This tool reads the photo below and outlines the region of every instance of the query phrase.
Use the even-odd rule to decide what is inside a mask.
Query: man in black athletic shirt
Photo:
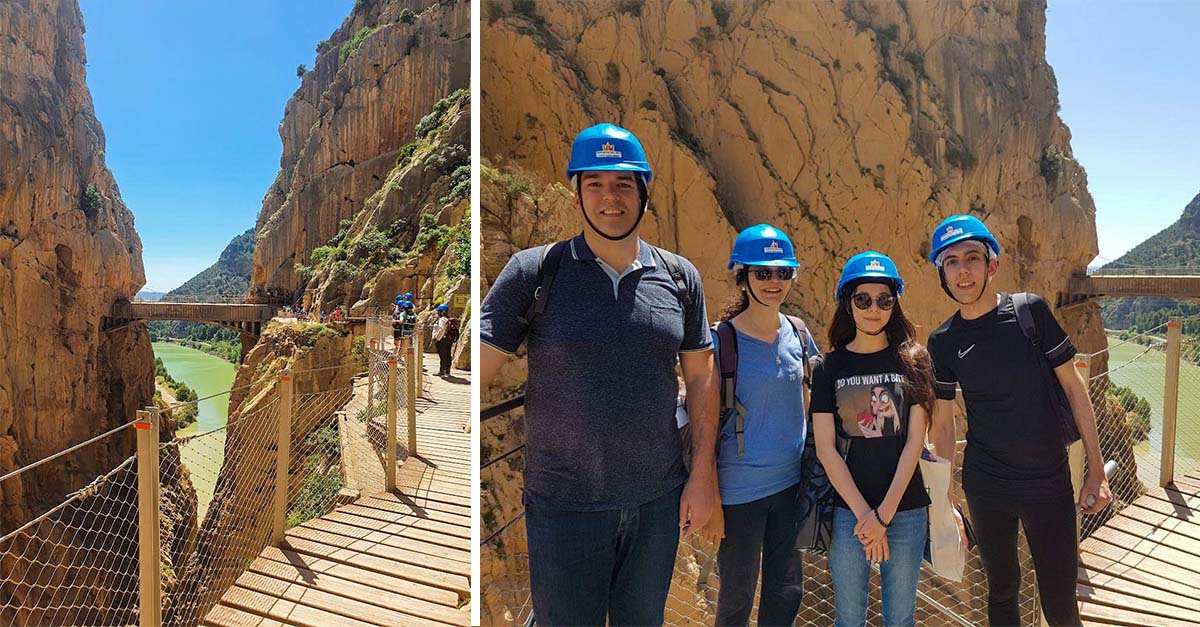
[[[963,390],[969,424],[961,479],[989,587],[988,613],[991,626],[1020,625],[1018,602],[1021,573],[1017,558],[1017,524],[1024,529],[1034,563],[1043,614],[1050,625],[1081,625],[1076,598],[1077,547],[1076,509],[1055,385],[1045,370],[1047,362],[1066,396],[1084,446],[1089,469],[1077,502],[1084,514],[1099,513],[1112,499],[1105,479],[1095,419],[1086,384],[1071,363],[1076,351],[1043,299],[1031,294],[1027,299],[1039,342],[1026,337],[1018,320],[1012,295],[989,288],[989,281],[999,269],[999,244],[979,219],[960,214],[946,219],[934,231],[930,259],[937,266],[944,291],[959,304],[959,311],[931,334],[927,343],[935,368],[937,398],[930,436],[939,455],[953,460],[955,433],[953,410],[956,386]]]

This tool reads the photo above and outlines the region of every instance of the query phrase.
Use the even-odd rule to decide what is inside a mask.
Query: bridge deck
[[[1179,626],[1200,624],[1200,609],[1195,602],[1200,596],[1200,501],[1200,476],[1184,474],[1177,477],[1174,485],[1165,489],[1155,488],[1119,513],[1082,543],[1078,577],[1078,596],[1085,625]]]
[[[456,370],[450,379],[432,378],[431,399],[417,401],[417,456],[405,460],[397,472],[398,492],[365,496],[326,515],[288,530],[283,547],[267,547],[201,623],[210,627],[309,625],[316,626],[469,625],[470,559],[470,437],[463,429],[470,418],[470,374]]]

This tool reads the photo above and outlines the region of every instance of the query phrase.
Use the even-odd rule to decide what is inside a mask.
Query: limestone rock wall
[[[985,3],[870,0],[859,2],[714,2],[706,0],[595,2],[565,0],[522,3],[498,0],[483,5],[481,141],[485,168],[481,193],[482,279],[484,292],[514,251],[578,233],[582,223],[563,176],[573,135],[590,124],[609,120],[635,132],[647,148],[655,175],[642,237],[692,259],[704,277],[710,318],[734,295],[731,274],[724,268],[737,231],[763,221],[785,229],[794,243],[803,268],[786,306],[809,321],[821,344],[833,314],[832,292],[845,259],[862,250],[876,249],[892,256],[906,280],[906,311],[925,336],[954,311],[927,259],[931,229],[946,215],[969,212],[985,220],[1004,248],[997,287],[1038,292],[1052,302],[1072,272],[1082,271],[1097,252],[1094,207],[1083,170],[1071,157],[1070,132],[1059,117],[1056,81],[1045,55],[1045,2],[1006,0]],[[524,541],[519,529],[508,533],[502,550],[483,550],[485,616],[502,623],[526,598],[507,578],[516,580]],[[481,499],[484,536],[519,512],[520,463],[485,469]],[[1081,351],[1096,351],[1105,343],[1098,308],[1090,304],[1062,312],[1059,317]],[[503,453],[521,440],[520,411],[482,427],[482,450]],[[483,407],[517,393],[525,378],[523,361],[512,361],[482,400]]]
[[[131,298],[143,285],[142,248],[132,217],[104,160],[105,140],[87,88],[82,18],[75,1],[0,2],[0,184],[0,474],[42,458],[132,419],[135,410],[151,401],[154,361],[146,332],[140,324],[109,332],[101,332],[101,319],[115,300]],[[62,501],[66,495],[119,463],[133,452],[132,432],[111,437],[78,453],[0,484],[0,533]]]
[[[470,4],[466,2],[421,2],[413,0],[361,0],[337,31],[318,47],[319,58],[287,105],[279,130],[283,145],[279,174],[265,196],[257,224],[257,238],[251,286],[293,292],[304,286],[295,273],[295,264],[308,264],[311,250],[326,244],[340,230],[339,222],[354,219],[368,198],[379,191],[395,166],[400,149],[413,140],[415,127],[440,99],[468,85],[470,70]],[[341,49],[365,28],[374,29],[348,57]],[[405,18],[405,11],[412,11],[413,18]]]

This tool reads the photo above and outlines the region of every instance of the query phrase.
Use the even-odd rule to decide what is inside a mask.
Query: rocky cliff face
[[[261,287],[293,292],[306,285],[311,276],[297,277],[296,265],[312,265],[311,252],[340,234],[346,236],[344,221],[354,221],[368,199],[382,190],[398,165],[398,157],[405,146],[419,140],[415,128],[440,100],[468,84],[470,65],[470,7],[468,2],[420,2],[412,0],[363,0],[330,39],[318,46],[319,58],[287,106],[280,128],[283,150],[279,175],[265,196],[258,222],[251,289]]]
[[[645,145],[656,172],[642,237],[691,258],[704,276],[710,317],[733,295],[731,275],[724,267],[737,230],[764,221],[789,232],[803,266],[787,307],[807,319],[821,339],[833,317],[831,294],[846,258],[867,248],[889,253],[906,279],[906,310],[924,336],[954,311],[927,259],[931,229],[947,214],[970,212],[983,219],[1000,239],[1004,254],[996,286],[1004,290],[1032,290],[1052,300],[1072,272],[1084,270],[1097,251],[1093,207],[1082,168],[1071,157],[1070,133],[1057,114],[1057,87],[1046,57],[1044,2],[915,3],[892,0],[828,3],[785,3],[688,1],[597,3],[489,1],[482,30],[482,156],[494,166],[484,177],[482,193],[483,279],[486,288],[514,250],[568,236],[582,228],[570,191],[561,183],[574,133],[596,122],[611,121],[634,131]],[[483,517],[502,524],[518,509],[519,472],[501,465],[484,473]],[[1098,310],[1093,304],[1063,312],[1060,318],[1082,351],[1096,351],[1104,341]],[[501,419],[481,432],[483,450],[506,451],[520,435],[519,421]],[[510,395],[524,379],[523,363],[510,363],[484,405]],[[511,572],[502,557],[525,550],[518,532],[503,552],[484,551],[483,572]],[[497,621],[512,608],[501,585],[483,600]]]
[[[136,325],[109,332],[101,332],[100,321],[115,300],[131,298],[144,283],[140,243],[132,218],[104,161],[105,140],[86,85],[82,18],[74,0],[0,3],[0,183],[0,387],[0,474],[37,460],[134,418],[134,410],[148,403],[153,393],[153,357],[145,328]],[[61,460],[0,484],[0,531],[6,531],[62,500],[66,495],[116,465],[134,451],[132,435],[113,436]]]

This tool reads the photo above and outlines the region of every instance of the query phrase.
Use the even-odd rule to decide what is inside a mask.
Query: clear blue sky
[[[88,82],[107,141],[106,160],[134,217],[142,243],[148,290],[169,291],[216,261],[223,247],[235,236],[254,225],[265,192],[278,171],[281,151],[278,128],[286,103],[300,83],[294,72],[298,64],[313,65],[316,44],[333,33],[353,6],[354,0],[254,0],[235,2],[137,2],[126,0],[80,0],[86,28]]]
[[[1113,260],[1177,220],[1187,204],[1200,192],[1200,51],[1195,28],[1200,22],[1200,3],[1192,0],[1115,1],[1049,0],[1047,14],[1047,56],[1058,81],[1063,119],[1071,129],[1074,155],[1088,173],[1088,186],[1097,206],[1097,228],[1101,261]]]

